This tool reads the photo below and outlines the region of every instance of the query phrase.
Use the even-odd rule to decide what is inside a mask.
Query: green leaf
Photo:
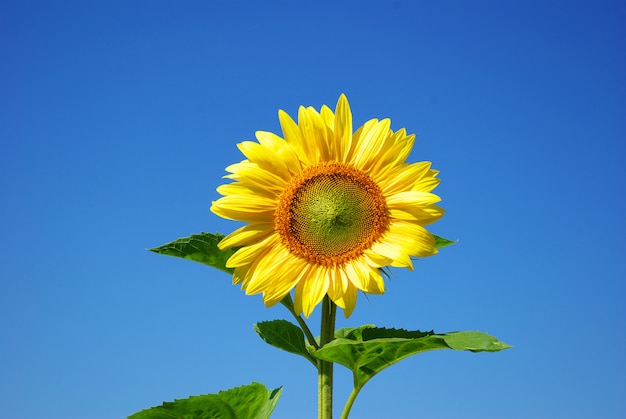
[[[362,336],[363,330],[368,329],[375,328],[375,325],[365,325],[357,327],[352,327],[339,329],[335,331],[335,339],[344,338],[354,340],[362,340]]]
[[[192,235],[186,238],[181,238],[161,246],[149,249],[151,251],[160,254],[178,257],[198,262],[221,270],[232,275],[234,269],[226,267],[226,262],[237,249],[221,250],[218,248],[218,244],[225,236],[218,233],[213,234],[203,232],[201,233]]]
[[[303,331],[297,326],[285,320],[272,320],[258,323],[254,325],[254,329],[265,342],[271,345],[288,352],[303,356],[317,367],[317,362],[315,358],[311,356],[305,342],[305,337]]]
[[[432,235],[435,239],[435,247],[436,249],[440,249],[457,243],[459,241],[452,241],[436,235]]]
[[[375,375],[387,367],[403,359],[416,354],[432,350],[444,349],[467,350],[474,352],[487,351],[497,351],[511,347],[482,332],[455,332],[447,334],[436,334],[432,332],[410,331],[399,329],[376,328],[371,326],[364,326],[357,328],[339,330],[336,336],[341,336],[316,351],[311,352],[313,356],[319,359],[338,363],[353,371],[355,388],[359,389]]]
[[[140,411],[128,417],[128,419],[187,419],[206,418],[235,419],[265,419],[269,418],[277,403],[282,391],[282,387],[274,390],[267,390],[263,384],[257,383],[231,389],[214,394],[210,394],[198,396],[192,396],[186,399],[180,399],[173,402],[165,402],[161,405]]]
[[[473,331],[466,331],[462,332],[453,332],[445,334],[444,339],[450,348],[456,350],[466,350],[474,352],[481,352],[483,351],[494,352],[506,349],[512,348],[512,346],[506,344],[493,337],[481,332]]]

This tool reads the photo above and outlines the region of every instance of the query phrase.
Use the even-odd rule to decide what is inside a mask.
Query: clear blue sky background
[[[317,373],[305,360],[265,345],[252,330],[254,322],[289,316],[281,306],[267,310],[258,296],[246,297],[225,275],[202,265],[150,253],[144,249],[201,231],[229,232],[237,226],[208,211],[226,166],[242,158],[234,144],[254,137],[255,130],[279,131],[277,109],[296,114],[298,105],[333,105],[342,91],[349,97],[357,125],[371,118],[391,117],[394,130],[403,127],[418,136],[410,161],[431,160],[442,175],[438,192],[448,213],[431,230],[460,243],[418,263],[415,272],[394,270],[385,296],[361,297],[350,320],[340,317],[338,327],[372,324],[442,332],[477,328],[516,347],[497,354],[434,352],[416,356],[383,372],[365,387],[353,411],[353,418],[626,418],[626,244],[626,166],[626,3],[593,1],[294,2],[54,1],[0,1],[0,6],[0,280],[0,418],[118,418],[161,402],[259,381],[271,388],[285,386],[275,418],[315,418]],[[336,405],[342,406],[351,385],[348,373],[337,369]]]

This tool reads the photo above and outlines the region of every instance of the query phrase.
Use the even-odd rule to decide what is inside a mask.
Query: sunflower
[[[237,248],[226,264],[234,269],[233,283],[241,285],[248,295],[262,293],[265,305],[269,307],[280,301],[294,288],[294,309],[308,317],[326,294],[349,316],[355,307],[358,291],[380,295],[386,290],[381,269],[388,266],[413,269],[411,257],[425,257],[437,253],[434,237],[423,227],[439,219],[445,211],[434,204],[441,199],[431,192],[440,182],[430,162],[406,163],[416,137],[403,130],[391,131],[389,119],[371,119],[353,133],[351,112],[346,96],[341,94],[334,112],[325,105],[318,111],[311,107],[299,107],[297,123],[281,109],[278,113],[284,139],[271,132],[256,131],[257,142],[247,141],[237,144],[246,159],[226,168],[231,183],[222,185],[216,190],[223,196],[212,204],[211,210],[218,216],[247,223],[219,242],[220,249]]]

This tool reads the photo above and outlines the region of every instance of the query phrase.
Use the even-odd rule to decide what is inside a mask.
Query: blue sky
[[[252,331],[255,321],[290,317],[281,306],[266,310],[259,296],[247,297],[224,274],[198,264],[152,254],[144,249],[201,231],[231,232],[236,226],[208,211],[227,165],[242,159],[235,144],[254,137],[255,130],[279,131],[278,108],[294,115],[299,105],[334,105],[342,91],[349,97],[356,124],[390,116],[393,130],[404,127],[418,137],[410,161],[429,160],[442,173],[438,192],[448,213],[430,230],[460,243],[416,264],[416,271],[394,270],[385,296],[360,296],[352,318],[339,318],[338,327],[366,324],[436,331],[486,330],[516,348],[496,354],[437,352],[418,355],[381,373],[364,388],[353,410],[353,418],[558,418],[616,418],[626,416],[626,256],[625,234],[626,134],[626,8],[622,2],[593,1],[293,2],[54,1],[4,1],[0,2],[0,191],[3,197],[0,214],[0,404],[5,418],[117,418],[165,401],[260,381],[271,388],[285,387],[274,418],[314,418],[316,410],[316,372],[305,360],[267,346]],[[350,375],[337,367],[335,403],[339,409],[350,390]]]

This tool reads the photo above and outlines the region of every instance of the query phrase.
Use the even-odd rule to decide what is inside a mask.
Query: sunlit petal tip
[[[331,108],[326,105],[322,105],[320,109],[320,115],[324,113],[329,113],[332,115],[334,115],[334,112]]]
[[[383,277],[381,273],[381,269],[370,269],[370,284],[369,292],[375,294],[385,294],[385,286]]]
[[[263,271],[257,268],[252,275],[246,286],[245,291],[246,295],[253,295],[261,293],[269,284],[272,279],[271,275],[267,271]]]
[[[263,301],[266,307],[267,308],[268,308],[272,307],[278,303],[283,300],[283,299],[286,295],[286,293],[282,295],[276,295],[269,297],[268,295],[267,297],[265,293],[263,295]]]
[[[406,128],[403,127],[399,129],[393,134],[400,140],[404,142],[410,141],[411,137],[415,138],[415,134],[411,134],[407,136],[406,132]]]
[[[344,307],[344,314],[345,318],[349,318],[355,309],[357,297],[357,288],[350,284],[345,293],[343,299]]]
[[[287,141],[292,140],[297,136],[297,125],[290,115],[282,110],[278,111],[279,120],[283,133],[284,137]]]
[[[242,283],[247,273],[247,269],[245,268],[237,268],[239,269],[234,269],[234,272],[232,278],[232,284],[235,285]]]
[[[220,250],[227,250],[230,248],[228,242],[225,242],[225,240],[229,237],[226,237],[220,241],[217,245]]]
[[[303,312],[302,303],[302,292],[304,284],[304,280],[297,282],[294,293],[294,311],[297,313],[301,313]]]
[[[441,201],[441,198],[437,195],[428,192],[412,190],[405,190],[405,191],[397,193],[387,197],[387,204],[391,207],[398,207],[416,205],[420,205],[424,206],[433,204]]]
[[[353,304],[353,305],[345,307],[344,310],[344,316],[346,319],[350,317],[353,312],[355,308],[356,304]]]
[[[341,94],[338,99],[335,108],[335,118],[340,120],[344,117],[349,116],[351,121],[351,112],[349,103],[347,98],[345,94]]]
[[[336,109],[335,114],[339,113],[340,111],[343,112],[352,114],[351,113],[349,103],[347,98],[345,94],[342,93],[339,97],[336,105]]]
[[[255,142],[247,140],[248,141],[243,141],[237,144],[237,148],[242,152],[242,154],[246,155],[247,150],[251,148],[257,147],[259,144]]]
[[[223,209],[219,204],[217,201],[213,201],[213,202],[210,208],[210,211],[219,216],[223,218],[231,220],[235,220],[237,218],[234,218],[229,214],[225,211],[223,211]]]
[[[291,119],[290,115],[285,111],[283,109],[279,109],[278,112],[279,120],[286,119],[284,120]],[[293,120],[292,121],[293,123]]]
[[[233,173],[235,172],[237,167],[239,164],[240,163],[235,163],[226,167],[225,170],[226,172]],[[223,177],[231,176],[233,175],[226,175]]]
[[[327,275],[326,268],[321,268],[312,270],[311,275],[302,281],[303,285],[300,297],[302,302],[302,311],[306,317],[310,316],[314,309],[321,301],[328,291],[329,287],[329,280]],[[298,288],[296,288],[296,293],[298,292]]]
[[[265,239],[271,235],[275,234],[272,230],[271,224],[265,223],[255,223],[251,224],[248,224],[234,231],[224,238],[218,243],[218,247],[223,250],[235,247],[240,247],[254,244]]]

